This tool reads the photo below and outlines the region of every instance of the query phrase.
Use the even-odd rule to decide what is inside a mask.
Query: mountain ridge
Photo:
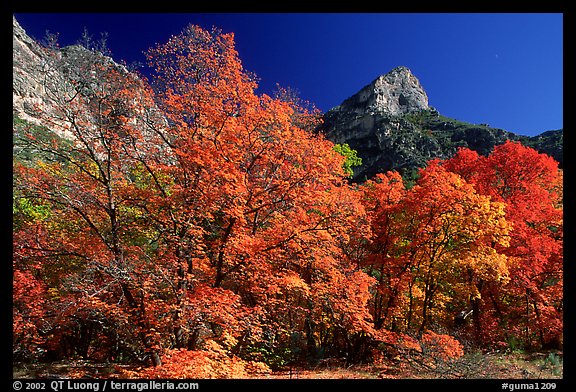
[[[362,112],[379,113],[383,112],[396,115],[405,114],[410,112],[429,108],[428,101],[428,96],[418,80],[413,74],[409,68],[404,66],[398,66],[385,74],[381,75],[365,86],[357,93],[343,101],[340,105],[330,110],[353,110],[358,113]]]
[[[347,144],[357,152],[363,163],[355,168],[352,177],[353,182],[363,182],[378,173],[393,170],[399,171],[408,181],[415,179],[418,168],[425,166],[427,161],[434,158],[446,159],[453,155],[459,147],[467,147],[483,155],[488,155],[496,145],[503,144],[506,140],[517,141],[542,153],[546,153],[563,165],[563,129],[545,131],[535,136],[525,136],[484,124],[474,124],[443,116],[434,108],[428,105],[428,96],[418,80],[407,67],[399,66],[380,76],[338,105],[323,114],[323,123],[317,131],[324,133],[328,140],[340,144]],[[405,75],[397,78],[398,74]]]
[[[364,163],[354,169],[353,181],[361,182],[380,172],[397,169],[406,179],[415,178],[418,167],[423,167],[430,158],[449,158],[460,147],[467,147],[486,155],[496,145],[509,139],[519,141],[539,151],[550,155],[563,165],[563,130],[547,131],[532,137],[518,135],[501,129],[489,127],[485,124],[471,124],[443,116],[433,107],[429,106],[427,93],[411,70],[404,66],[398,66],[385,74],[381,75],[323,115],[324,123],[316,130],[324,133],[331,142],[342,144],[346,143],[358,152]],[[74,56],[81,58],[82,54],[77,52],[85,49],[77,45],[51,49],[43,47],[27,35],[13,15],[13,116],[38,125],[44,125],[36,114],[39,109],[49,112],[53,104],[45,87],[56,84],[60,88],[74,90],[67,67],[74,61]],[[54,59],[48,60],[50,50],[66,62],[55,67],[49,81],[39,70]],[[51,124],[50,128],[61,136],[70,136],[58,131],[58,124]],[[114,63],[116,67],[125,68],[108,57],[102,55],[103,59]],[[122,74],[129,72],[124,68]]]

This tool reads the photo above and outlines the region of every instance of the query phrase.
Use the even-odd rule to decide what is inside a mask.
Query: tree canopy
[[[45,360],[78,357],[118,363],[140,364],[144,367],[124,374],[129,377],[240,377],[294,363],[313,363],[328,357],[341,358],[351,364],[416,353],[445,361],[462,356],[464,346],[499,347],[503,345],[544,346],[562,341],[562,174],[554,160],[518,143],[507,142],[485,157],[463,148],[452,159],[430,161],[409,189],[397,172],[382,173],[360,186],[346,181],[360,159],[347,145],[335,145],[314,131],[319,116],[285,93],[274,97],[256,93],[257,79],[243,68],[232,35],[191,25],[182,32],[146,52],[153,75],[149,82],[86,50],[74,65],[57,56],[44,69],[76,67],[71,87],[57,86],[47,77],[45,86],[57,103],[55,111],[37,114],[47,124],[57,124],[73,137],[65,140],[49,130],[15,120],[13,226],[13,350],[16,358]],[[455,325],[454,317],[462,311],[472,310],[472,324]]]

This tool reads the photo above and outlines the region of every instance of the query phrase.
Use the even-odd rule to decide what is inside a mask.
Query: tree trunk
[[[162,363],[159,355],[157,351],[153,347],[152,341],[147,337],[145,331],[150,331],[150,326],[145,322],[144,315],[145,311],[144,304],[144,299],[141,300],[139,305],[136,300],[126,282],[121,285],[125,297],[128,302],[129,306],[134,310],[136,314],[137,322],[140,332],[138,333],[141,340],[147,352],[149,352],[153,366],[160,366]]]
[[[476,345],[479,346],[481,345],[481,331],[480,308],[480,299],[476,298],[471,299],[472,316],[473,320],[474,332],[474,337]]]
[[[307,351],[309,355],[317,353],[316,352],[316,343],[314,337],[314,324],[308,316],[305,321],[305,326],[304,324],[307,341]]]
[[[538,331],[538,335],[540,340],[541,347],[546,345],[546,341],[545,343],[544,333],[541,324],[541,320],[540,309],[538,308],[537,301],[538,300],[534,299],[532,301],[536,318],[536,323]]]
[[[409,305],[408,312],[406,318],[406,331],[408,332],[410,328],[411,321],[413,312],[413,297],[412,288],[415,280],[411,280],[409,284]]]
[[[230,236],[234,225],[236,221],[236,218],[231,218],[229,224],[226,229],[222,239],[222,243],[220,246],[218,255],[216,263],[216,275],[214,285],[214,287],[220,287],[221,284],[225,276],[223,269],[225,250],[226,243]]]

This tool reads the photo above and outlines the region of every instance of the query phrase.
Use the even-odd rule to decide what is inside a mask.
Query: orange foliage
[[[275,97],[256,94],[256,78],[244,70],[235,48],[233,35],[191,26],[148,52],[147,57],[155,72],[150,86],[97,57],[86,57],[74,88],[65,91],[52,86],[61,108],[44,116],[75,137],[66,142],[47,132],[43,138],[26,129],[18,141],[20,149],[39,154],[32,161],[14,159],[14,351],[25,357],[76,357],[144,364],[141,369],[121,373],[128,377],[165,378],[242,378],[270,369],[253,358],[278,366],[323,355],[346,358],[348,362],[365,361],[375,349],[422,353],[443,362],[463,355],[462,346],[454,337],[430,331],[454,328],[453,317],[463,309],[472,309],[473,330],[466,328],[458,336],[473,337],[478,344],[495,343],[519,335],[529,344],[550,342],[562,332],[562,177],[551,159],[513,142],[498,146],[488,158],[464,149],[449,161],[430,161],[413,187],[407,190],[398,172],[383,173],[359,186],[348,185],[342,166],[344,157],[334,151],[332,143],[313,131],[319,121],[316,110],[308,109],[286,91]]]
[[[479,192],[505,204],[506,217],[514,229],[510,232],[509,247],[501,251],[513,261],[510,266],[510,275],[515,277],[502,284],[486,284],[483,291],[495,300],[484,303],[499,319],[494,329],[484,331],[485,338],[489,341],[506,340],[520,337],[527,346],[554,344],[562,340],[563,240],[562,173],[553,159],[517,142],[508,142],[499,146],[487,157],[482,157],[462,149],[456,156],[445,163],[445,167],[464,176]]]
[[[242,378],[247,378],[268,373],[271,371],[264,363],[244,361],[235,356],[229,357],[226,352],[214,342],[208,341],[204,349],[200,350],[189,350],[179,349],[167,350],[163,357],[161,366],[144,368],[137,370],[131,370],[121,369],[119,375],[125,378],[170,379],[204,379],[223,378],[227,379]]]
[[[460,357],[464,355],[463,347],[461,343],[449,335],[438,334],[432,331],[428,331],[423,334],[421,340],[422,352],[433,357],[438,360],[443,361],[449,361]]]

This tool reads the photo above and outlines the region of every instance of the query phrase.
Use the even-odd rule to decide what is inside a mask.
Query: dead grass
[[[529,354],[521,353],[470,353],[451,363],[438,364],[434,366],[424,365],[414,361],[401,361],[370,365],[354,366],[349,368],[337,367],[322,369],[296,369],[273,373],[267,378],[296,379],[561,379],[563,375],[562,353],[558,352]]]
[[[349,367],[339,366],[318,367],[311,369],[296,368],[278,371],[265,375],[259,375],[254,378],[277,379],[562,379],[563,373],[562,352],[550,352],[529,354],[523,353],[469,353],[458,360],[451,363],[439,364],[432,366],[421,364],[414,360],[402,361],[391,361],[374,365],[361,365]],[[46,364],[13,364],[13,378],[26,379],[61,378],[117,378],[118,365],[96,364],[85,361],[65,361]]]

